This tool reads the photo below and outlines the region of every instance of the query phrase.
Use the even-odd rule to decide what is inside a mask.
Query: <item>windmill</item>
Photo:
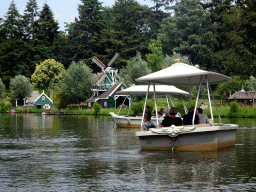
[[[92,61],[99,66],[102,70],[102,72],[98,77],[95,82],[97,85],[98,83],[98,82],[104,75],[105,74],[104,84],[105,88],[108,88],[116,82],[118,70],[115,70],[110,66],[118,59],[119,55],[117,52],[112,59],[111,59],[107,65],[107,66],[102,62],[95,56],[93,57]]]
[[[88,106],[90,109],[96,101],[97,102],[103,107],[101,108],[115,108],[120,105],[122,104],[129,106],[129,102],[127,99],[125,104],[124,101],[122,100],[126,99],[121,96],[122,97],[115,97],[117,92],[122,90],[124,88],[124,84],[121,82],[116,81],[119,80],[118,74],[118,70],[116,68],[116,70],[111,67],[116,60],[118,59],[119,55],[117,52],[112,59],[111,59],[107,65],[106,65],[102,62],[95,56],[91,59],[97,66],[101,68],[102,72],[98,77],[95,82],[95,84],[92,89],[94,93],[92,97],[91,98],[87,100]]]

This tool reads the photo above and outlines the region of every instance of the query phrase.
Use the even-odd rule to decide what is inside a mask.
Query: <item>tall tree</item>
[[[156,41],[150,44],[148,48],[152,53],[150,53],[146,55],[147,61],[149,67],[152,71],[153,72],[157,71],[162,69],[162,63],[164,59],[164,56],[162,50],[162,45],[160,39],[157,39]]]
[[[92,69],[94,67],[91,60],[93,56],[98,55],[104,55],[104,47],[101,42],[101,31],[103,28],[102,10],[103,8],[101,4],[98,0],[81,0],[82,4],[78,6],[78,14],[79,14],[78,18],[75,18],[75,21],[69,25],[68,31],[69,35],[68,43],[71,45],[70,50],[73,55],[72,60],[78,61],[81,60],[85,60],[87,65],[92,65]]]
[[[181,0],[181,3],[176,7],[174,7],[175,13],[174,17],[169,17],[163,20],[163,24],[161,26],[161,31],[159,36],[163,44],[164,53],[171,55],[173,51],[180,53],[183,55],[188,55],[193,64],[199,64],[203,68],[214,70],[217,70],[219,65],[219,60],[218,55],[215,54],[215,50],[218,46],[217,35],[217,26],[213,24],[210,17],[211,15],[210,13],[203,10],[203,8],[197,0]]]
[[[82,61],[77,62],[79,63],[72,62],[68,69],[63,72],[62,75],[62,79],[60,82],[60,87],[63,93],[64,98],[71,103],[79,103],[84,101],[90,97],[92,96],[91,85],[92,87],[93,81],[92,77],[93,79],[92,69],[91,69]]]
[[[112,8],[105,9],[105,13],[104,17],[105,17],[107,23],[107,27],[104,34],[106,39],[106,44],[107,46],[106,51],[109,55],[113,55],[117,51],[121,57],[115,64],[116,67],[120,69],[121,67],[126,65],[126,61],[130,58],[135,56],[137,51],[144,53],[148,52],[147,48],[149,43],[148,34],[150,30],[148,23],[149,23],[146,19],[149,8],[141,5],[137,2],[133,0],[117,0]]]
[[[228,39],[226,45],[226,49],[222,52],[225,56],[226,60],[224,62],[225,69],[225,73],[229,75],[240,75],[244,79],[248,79],[252,75],[254,76],[256,72],[256,38],[255,34],[256,26],[256,12],[255,14],[256,5],[255,1],[249,0],[245,0],[247,1],[242,1],[235,6],[228,12],[223,16],[225,24],[227,29],[231,29],[226,31],[226,35]]]
[[[37,1],[35,0],[30,0],[27,2],[26,9],[24,12],[23,19],[23,23],[25,27],[25,29],[26,39],[33,40],[34,40],[35,32],[35,22],[37,17],[39,16],[38,9]]]
[[[59,33],[58,29],[59,29],[58,23],[54,20],[54,16],[53,13],[48,5],[48,4],[45,3],[42,10],[39,14],[39,19],[35,21],[35,28],[36,36],[35,34],[36,43],[35,47],[37,54],[40,57],[36,58],[40,61],[44,59],[55,58],[54,54],[53,53],[53,45],[55,40],[56,42]]]
[[[24,59],[22,54],[23,48],[23,42],[22,38],[24,37],[22,30],[21,16],[18,11],[15,4],[14,5],[14,1],[12,1],[5,16],[5,19],[1,21],[0,30],[1,35],[0,48],[0,75],[5,85],[9,85],[9,82],[11,78],[18,74],[22,74],[21,64],[20,66],[22,60]]]
[[[10,5],[8,9],[8,11],[5,16],[5,20],[3,21],[3,25],[2,25],[6,33],[7,37],[7,38],[14,39],[19,39],[23,37],[22,30],[23,30],[22,27],[21,16],[18,11],[16,7],[16,5],[13,0]]]
[[[126,86],[130,86],[133,84],[140,84],[137,82],[135,82],[135,78],[136,79],[143,76],[148,74],[152,72],[150,71],[152,70],[148,69],[147,62],[145,61],[141,58],[141,55],[138,51],[136,55],[136,56],[130,59],[127,63],[126,67],[123,67],[120,71],[120,76],[122,77],[122,81],[124,82]]]

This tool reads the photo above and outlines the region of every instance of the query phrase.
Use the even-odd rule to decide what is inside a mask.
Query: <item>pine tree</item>
[[[21,62],[24,61],[23,48],[23,42],[22,38],[24,37],[22,25],[21,20],[21,16],[18,11],[15,4],[14,5],[14,1],[12,1],[5,16],[5,19],[1,21],[0,30],[1,41],[0,42],[0,75],[5,85],[9,85],[9,80],[16,75],[22,73]]]
[[[101,4],[98,0],[81,0],[82,4],[78,6],[78,11],[79,15],[78,18],[75,18],[75,22],[70,24],[68,29],[69,37],[68,41],[71,46],[70,49],[73,54],[73,60],[77,61],[81,60],[85,60],[87,65],[91,65],[92,61],[91,62],[92,57],[96,55],[101,58],[103,58],[98,55],[104,55],[104,47],[101,41],[101,32],[104,25],[102,17],[102,10],[103,8]],[[92,69],[94,66],[96,65],[92,65]]]
[[[35,23],[36,17],[40,16],[39,15],[38,10],[38,6],[36,0],[30,0],[27,2],[26,9],[24,12],[23,18],[23,22],[25,30],[26,38],[29,39],[34,39],[35,33]]]
[[[8,38],[12,38],[19,39],[23,37],[22,30],[21,16],[18,11],[16,7],[16,5],[13,0],[10,5],[8,9],[8,11],[5,16],[5,20],[4,20],[2,25],[6,33],[7,37]]]

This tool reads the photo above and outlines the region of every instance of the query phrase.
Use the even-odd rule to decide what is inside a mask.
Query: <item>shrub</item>
[[[238,111],[239,107],[238,103],[237,103],[234,101],[230,103],[230,114],[236,113]]]
[[[133,104],[132,102],[131,109],[133,111],[133,115],[135,116],[141,114],[143,111],[143,107],[142,102],[134,102]]]
[[[101,105],[99,103],[95,102],[93,105],[94,111],[94,115],[97,115],[101,110]]]
[[[68,104],[68,109],[73,110],[77,110],[80,106],[81,109],[85,109],[88,108],[87,104],[70,104],[69,106]]]

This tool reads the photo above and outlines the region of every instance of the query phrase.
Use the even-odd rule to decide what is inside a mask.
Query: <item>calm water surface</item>
[[[21,114],[14,115],[8,114],[0,114],[0,191],[256,191],[256,119],[221,119],[225,123],[234,123],[239,124],[240,128],[237,132],[237,143],[235,147],[228,150],[217,152],[142,152],[134,133],[138,130],[125,130],[115,129],[114,123],[111,117],[71,116],[46,116],[30,114],[25,115]]]

